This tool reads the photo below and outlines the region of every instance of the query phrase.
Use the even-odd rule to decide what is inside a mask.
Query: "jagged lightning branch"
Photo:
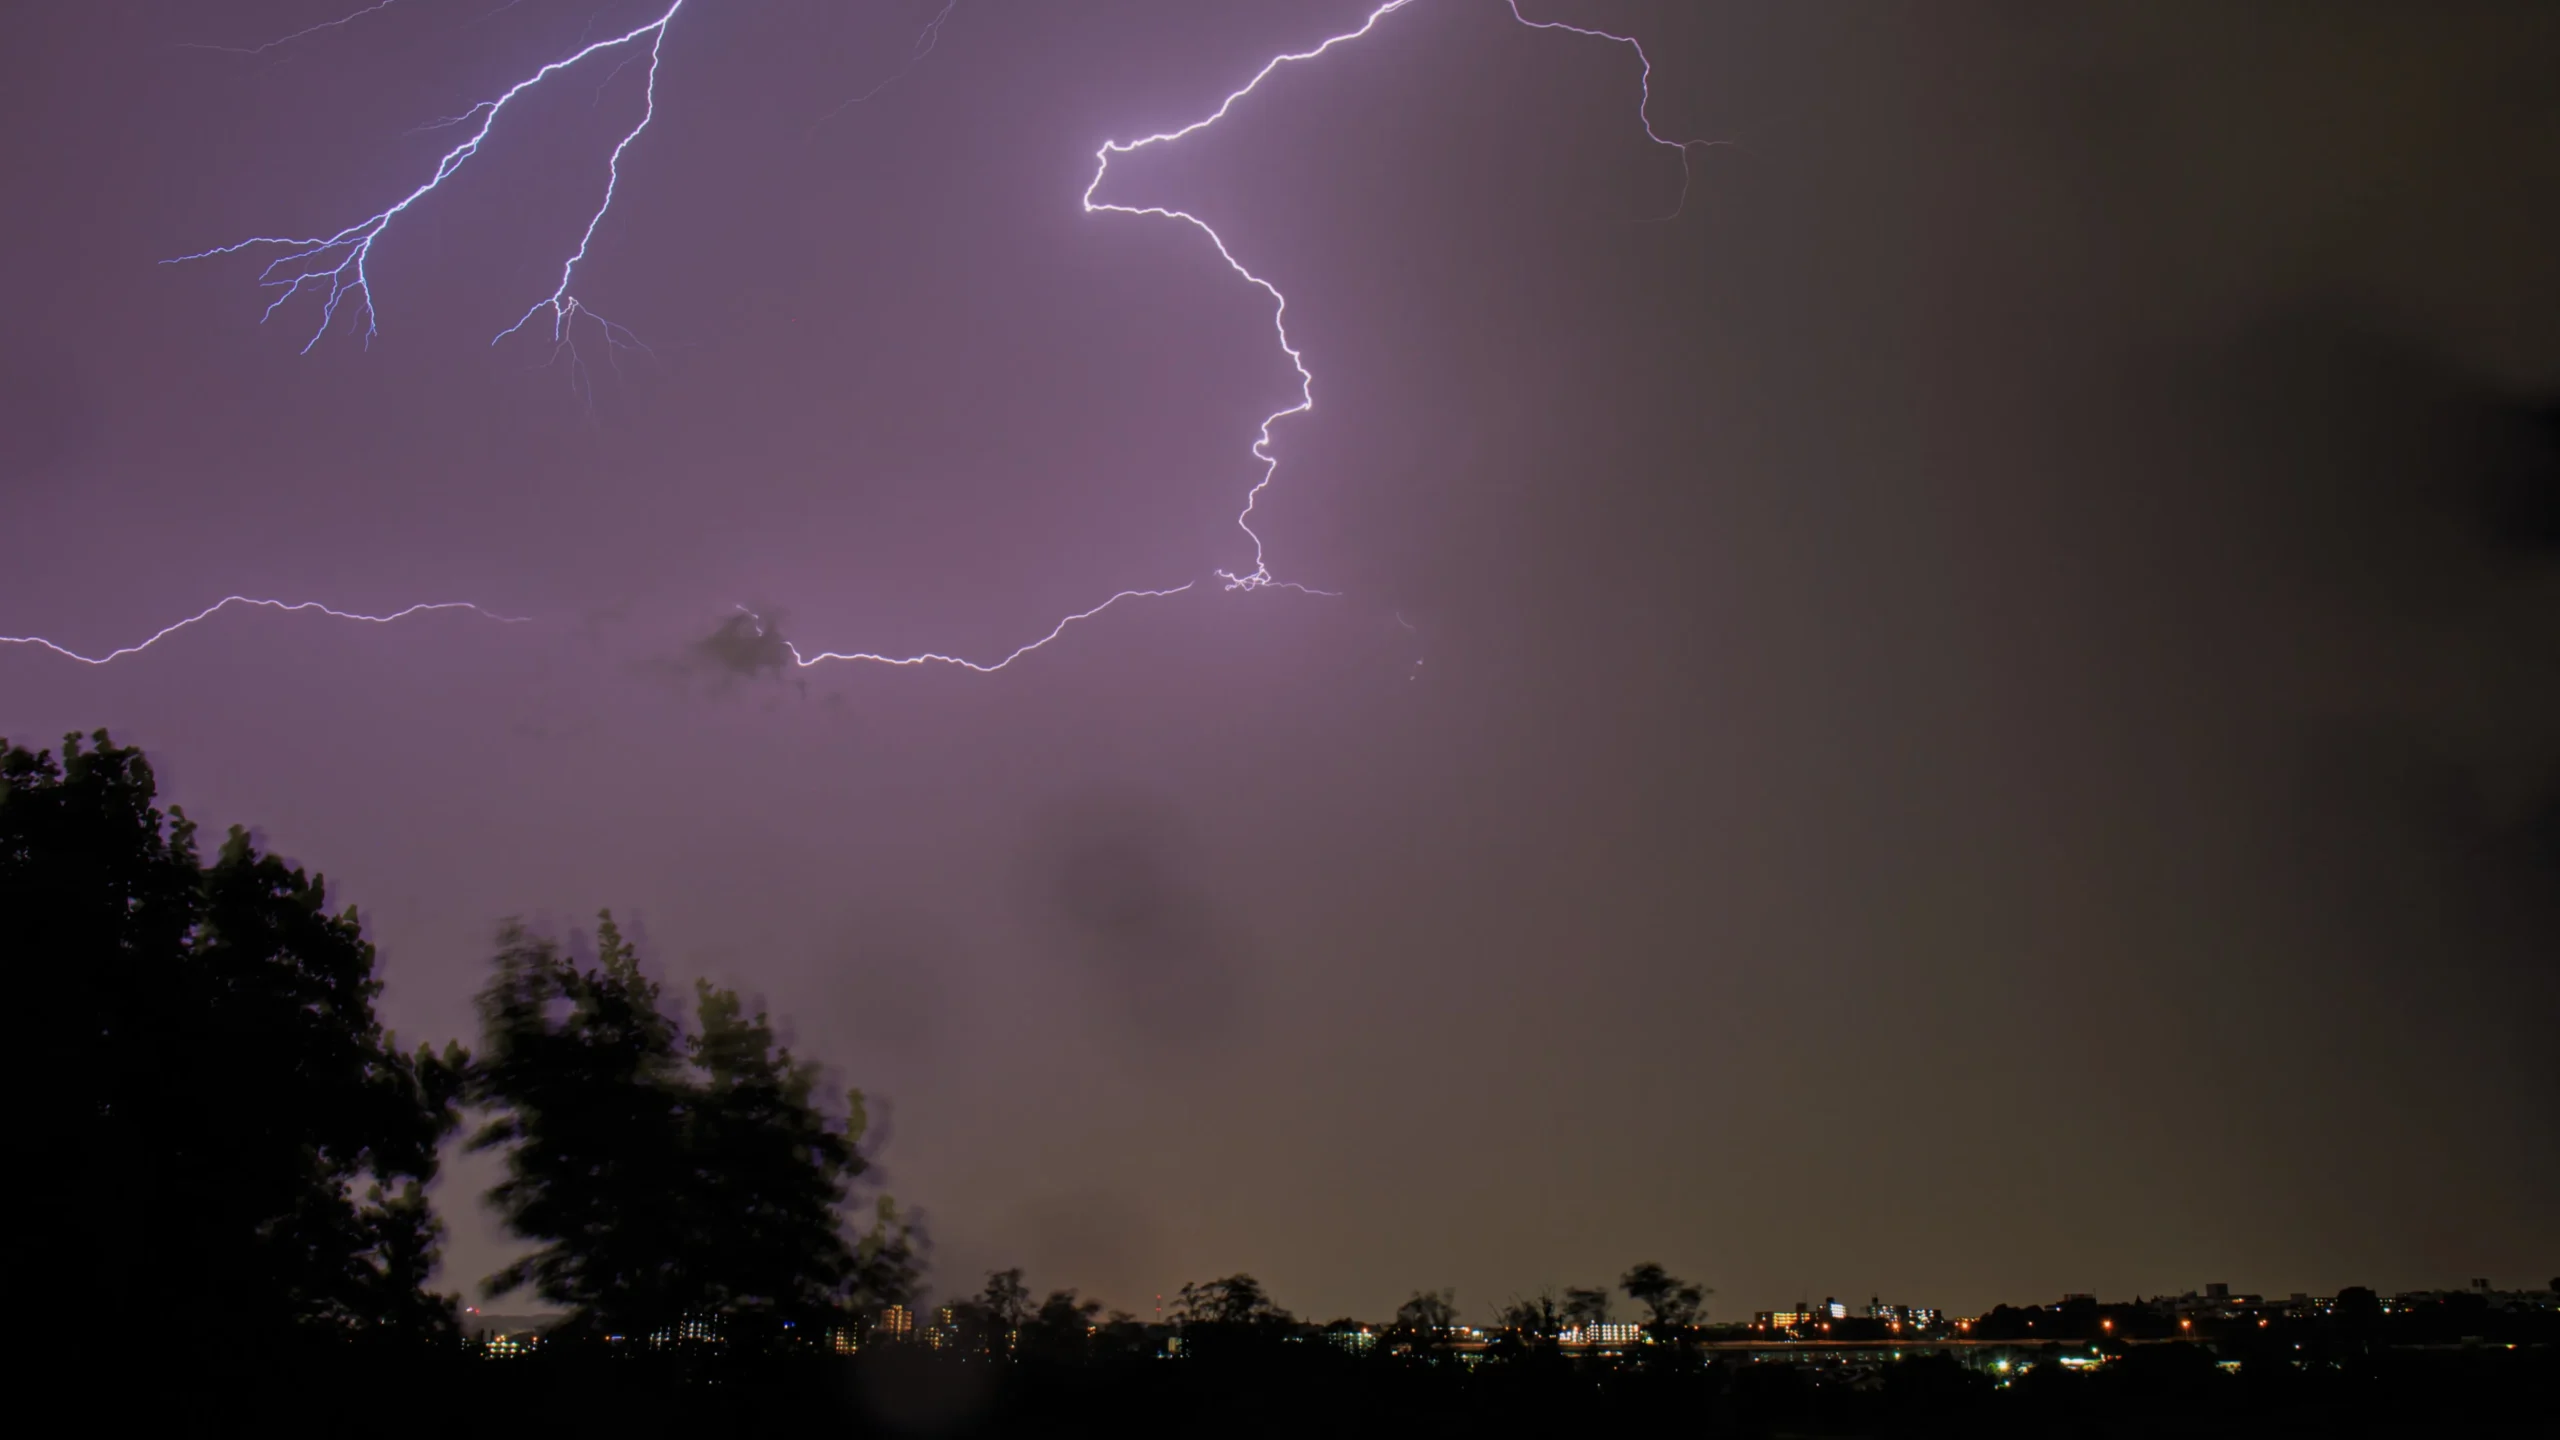
[[[1695,148],[1712,148],[1732,142],[1702,139],[1683,141],[1671,139],[1656,131],[1650,112],[1650,84],[1653,68],[1648,54],[1634,37],[1557,21],[1532,20],[1522,13],[1518,0],[1503,0],[1515,21],[1529,29],[1558,31],[1626,46],[1639,61],[1639,92],[1638,119],[1650,143],[1675,151],[1682,163],[1682,188],[1673,209],[1658,220],[1674,220],[1684,208],[1692,177],[1688,152]]]
[[[555,354],[568,343],[569,327],[581,312],[598,322],[609,345],[622,349],[630,332],[582,307],[569,291],[577,265],[585,259],[594,237],[617,193],[623,156],[656,115],[656,86],[667,25],[681,8],[684,0],[675,0],[652,28],[642,114],[636,125],[616,144],[608,159],[606,188],[601,202],[589,220],[573,253],[563,262],[559,283],[551,295],[534,303],[519,320],[490,339],[491,347],[519,330],[545,309],[551,313]]]
[[[317,23],[256,46],[229,46],[200,43],[184,43],[180,48],[204,50],[251,56],[262,55],[314,34],[347,26],[364,17],[388,8],[399,0],[378,0],[374,4],[338,18]]]
[[[863,93],[848,98],[822,116],[811,128],[815,130],[845,110],[865,103],[891,88],[929,57],[938,44],[941,30],[957,7],[958,0],[944,0],[935,15],[922,27],[905,60],[896,70]]]
[[[896,667],[939,665],[958,667],[981,673],[993,673],[1056,640],[1071,625],[1098,615],[1124,600],[1167,597],[1191,591],[1197,582],[1162,589],[1120,591],[1095,607],[1063,617],[1047,634],[1016,649],[993,663],[973,661],[962,657],[930,652],[900,657],[868,652],[824,652],[803,657],[796,646],[785,642],[797,666],[805,669],[827,661],[869,662]]]
[[[285,247],[289,252],[269,262],[258,276],[261,287],[282,290],[260,315],[262,324],[307,287],[325,291],[319,324],[301,349],[306,354],[327,334],[342,305],[352,299],[360,308],[367,344],[379,331],[369,271],[374,245],[408,209],[433,192],[479,152],[504,110],[519,96],[597,54],[649,41],[648,100],[641,119],[613,149],[604,196],[563,269],[559,286],[492,341],[514,333],[546,309],[551,313],[555,345],[567,344],[568,328],[580,314],[596,322],[611,345],[624,346],[629,334],[580,304],[568,291],[573,275],[617,193],[621,157],[655,116],[655,86],[666,32],[686,1],[671,0],[657,18],[621,34],[593,42],[542,67],[497,95],[450,119],[450,124],[478,123],[469,136],[443,154],[429,179],[382,211],[325,237],[259,236],[162,262],[176,264],[240,253],[258,247]],[[307,261],[315,268],[294,271]],[[370,10],[345,17],[349,22]]]
[[[485,142],[505,108],[520,95],[597,54],[647,41],[648,68],[644,113],[610,152],[604,196],[565,262],[556,288],[491,340],[493,345],[549,312],[555,350],[567,345],[580,315],[592,320],[616,349],[637,345],[628,332],[583,306],[569,288],[619,190],[621,159],[656,116],[656,85],[666,34],[685,0],[671,0],[657,18],[622,34],[585,45],[441,125],[478,124],[469,136],[442,156],[430,178],[389,208],[325,238],[256,237],[163,263],[205,259],[272,245],[290,249],[260,272],[261,286],[283,290],[261,316],[262,323],[307,286],[326,288],[320,323],[302,349],[307,353],[326,333],[349,298],[360,304],[368,343],[377,330],[368,266],[374,245],[399,216],[450,178]],[[1103,212],[1180,221],[1200,231],[1235,274],[1271,298],[1276,341],[1298,376],[1297,402],[1265,416],[1249,449],[1261,468],[1236,519],[1252,546],[1252,569],[1214,572],[1229,590],[1280,588],[1331,595],[1272,575],[1263,539],[1252,525],[1253,512],[1278,471],[1272,426],[1314,409],[1314,376],[1287,330],[1287,298],[1275,284],[1243,265],[1220,233],[1194,213],[1168,206],[1131,205],[1097,199],[1114,157],[1177,141],[1214,125],[1283,66],[1312,60],[1367,35],[1414,0],[1384,0],[1354,29],[1329,37],[1308,50],[1274,56],[1202,120],[1130,141],[1108,140],[1095,152],[1096,169],[1080,199],[1086,214]],[[931,652],[909,656],[829,651],[805,656],[785,642],[796,665],[805,668],[832,660],[902,666],[949,665],[989,674],[1054,641],[1072,625],[1099,615],[1124,600],[1178,595],[1195,588],[1188,583],[1163,589],[1120,591],[1090,609],[1063,617],[1048,633],[991,663]],[[1638,118],[1649,140],[1680,155],[1683,175],[1680,200],[1665,219],[1678,215],[1689,191],[1689,149],[1714,142],[1672,140],[1657,131],[1650,114],[1651,60],[1634,37],[1525,15],[1518,0],[1502,0],[1514,20],[1527,28],[1558,31],[1627,46],[1640,62]],[[310,602],[300,604],[233,596],[142,641],[100,657],[85,656],[39,637],[0,637],[0,643],[39,645],[85,663],[101,664],[143,649],[233,603],[288,610],[314,609],[343,618],[383,623],[427,610],[480,607],[459,602],[414,606],[384,617],[353,614]],[[944,0],[895,75],[845,104],[859,104],[894,83],[932,51],[958,0]],[[248,51],[255,54],[384,9],[396,0],[379,2]],[[279,272],[307,261],[316,266],[279,279]]]
[[[1250,488],[1236,522],[1252,544],[1253,566],[1242,573],[1220,569],[1213,573],[1229,591],[1283,588],[1316,595],[1338,594],[1275,578],[1270,570],[1264,541],[1251,524],[1255,507],[1277,473],[1272,427],[1283,420],[1313,411],[1314,375],[1287,331],[1287,297],[1274,283],[1245,266],[1216,229],[1193,213],[1168,206],[1130,205],[1096,199],[1115,157],[1182,139],[1216,124],[1282,66],[1317,59],[1334,48],[1365,37],[1390,16],[1414,0],[1384,0],[1354,29],[1329,37],[1308,50],[1274,56],[1207,116],[1177,129],[1126,141],[1108,140],[1095,152],[1096,170],[1080,198],[1084,211],[1177,220],[1199,230],[1235,274],[1271,298],[1276,341],[1298,376],[1297,402],[1263,418],[1250,449],[1263,471]],[[804,668],[829,660],[862,661],[898,666],[940,663],[990,673],[1055,640],[1070,624],[1096,615],[1123,599],[1179,594],[1194,588],[1188,584],[1168,590],[1120,592],[1098,607],[1065,618],[1045,636],[990,664],[940,654],[894,657],[873,653],[826,652],[804,657],[792,646],[793,660]],[[1514,0],[1502,0],[1515,21],[1531,29],[1554,30],[1625,45],[1637,56],[1640,69],[1639,119],[1648,140],[1681,156],[1683,177],[1680,199],[1668,219],[1684,207],[1690,179],[1688,150],[1707,141],[1674,141],[1656,131],[1649,112],[1651,63],[1640,42],[1631,37],[1561,22],[1529,19]],[[923,54],[952,7],[946,3],[920,42]]]
[[[1268,566],[1264,541],[1250,523],[1257,504],[1277,473],[1278,459],[1272,449],[1272,425],[1313,411],[1314,379],[1301,350],[1291,342],[1287,327],[1287,298],[1274,283],[1244,266],[1217,231],[1194,213],[1166,206],[1135,206],[1095,200],[1115,156],[1132,154],[1147,147],[1173,143],[1214,125],[1283,66],[1313,60],[1339,46],[1364,38],[1388,17],[1414,0],[1385,0],[1354,29],[1329,37],[1313,48],[1272,58],[1207,116],[1184,126],[1131,141],[1108,140],[1096,151],[1096,171],[1082,195],[1083,210],[1177,220],[1197,229],[1238,276],[1271,297],[1277,342],[1298,376],[1298,402],[1264,417],[1250,450],[1263,471],[1248,492],[1236,522],[1252,543],[1254,567],[1240,574],[1223,570],[1215,572],[1229,590],[1250,590],[1275,586],[1309,593],[1332,594],[1274,578]],[[1683,167],[1681,203],[1685,204],[1689,178],[1687,154],[1692,145],[1706,143],[1673,141],[1656,132],[1649,114],[1651,63],[1641,44],[1633,38],[1555,21],[1530,20],[1519,8],[1518,0],[1503,0],[1515,21],[1531,29],[1556,30],[1626,45],[1636,54],[1641,68],[1639,118],[1650,141],[1679,153]]]
[[[0,636],[0,645],[32,645],[95,667],[146,650],[161,640],[235,605],[291,612],[315,611],[339,619],[386,624],[424,613],[453,610],[467,610],[503,624],[526,624],[526,618],[502,615],[470,602],[442,602],[415,604],[382,616],[337,610],[319,602],[295,602],[231,595],[191,616],[171,624],[136,643],[96,656],[85,655],[40,636]]]

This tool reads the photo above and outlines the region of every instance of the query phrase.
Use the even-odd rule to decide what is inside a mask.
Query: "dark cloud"
[[[722,619],[709,635],[693,643],[687,653],[694,669],[727,680],[751,680],[769,676],[777,678],[797,668],[789,642],[780,633],[780,616],[742,611]]]
[[[1038,886],[1037,911],[1087,977],[1111,1023],[1127,1026],[1151,1054],[1202,1057],[1233,1041],[1248,1018],[1250,955],[1218,915],[1196,870],[1197,849],[1174,809],[1140,792],[1089,792],[1055,808],[1044,824],[1031,862]]]

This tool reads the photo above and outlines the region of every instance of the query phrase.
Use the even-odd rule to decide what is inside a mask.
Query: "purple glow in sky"
[[[375,246],[405,214],[452,178],[482,149],[509,106],[538,87],[598,57],[645,48],[644,97],[639,117],[615,142],[606,161],[601,197],[561,268],[556,287],[491,339],[493,347],[546,314],[555,358],[566,356],[576,388],[587,391],[595,383],[576,347],[575,322],[585,317],[611,349],[646,348],[628,329],[595,314],[570,289],[618,195],[625,155],[657,116],[659,75],[669,32],[686,5],[674,0],[641,25],[582,45],[437,126],[472,125],[469,135],[440,156],[430,177],[381,211],[323,237],[259,236],[179,257],[170,263],[210,259],[273,246],[287,251],[257,272],[260,285],[280,291],[261,314],[261,324],[311,286],[320,293],[318,322],[301,349],[306,354],[325,337],[344,303],[352,302],[367,346],[380,333],[369,266]],[[1274,55],[1209,114],[1188,124],[1128,141],[1106,140],[1095,152],[1095,170],[1080,199],[1084,212],[1178,220],[1198,230],[1235,274],[1270,298],[1275,339],[1297,377],[1297,401],[1262,418],[1250,450],[1262,471],[1249,488],[1235,523],[1252,544],[1251,569],[1214,571],[1228,590],[1287,589],[1310,595],[1339,596],[1272,575],[1263,538],[1251,525],[1256,506],[1278,471],[1271,427],[1314,408],[1315,376],[1287,330],[1288,299],[1274,283],[1248,268],[1211,224],[1183,208],[1097,200],[1115,158],[1181,140],[1215,125],[1283,66],[1316,60],[1335,48],[1359,40],[1415,0],[1385,0],[1356,26],[1305,49]],[[1124,600],[1186,594],[1193,582],[1159,588],[1120,590],[1095,606],[1063,616],[1048,632],[989,663],[932,652],[895,656],[866,651],[789,652],[802,669],[828,661],[868,662],[900,667],[940,663],[989,674],[1057,639],[1071,624],[1092,618]],[[1639,64],[1636,116],[1648,140],[1681,158],[1681,205],[1689,190],[1688,148],[1710,141],[1673,141],[1656,131],[1651,114],[1653,64],[1638,39],[1599,29],[1528,17],[1516,0],[1501,1],[1518,24],[1626,46]],[[234,603],[381,622],[427,611],[477,606],[413,605],[387,616],[350,615],[320,603],[234,597],[93,660],[39,636],[0,636],[0,644],[33,644],[94,664],[134,654]],[[846,105],[873,98],[931,53],[958,0],[943,0],[897,71]],[[378,3],[235,53],[257,55],[384,10],[395,0]]]
[[[569,938],[610,905],[675,994],[704,977],[763,1000],[805,1053],[881,1100],[889,1188],[929,1216],[945,1289],[1000,1265],[1137,1310],[1186,1281],[1249,1270],[1300,1313],[1382,1317],[1417,1289],[1456,1286],[1463,1314],[1654,1261],[1713,1286],[1718,1317],[1829,1294],[1963,1308],[2060,1294],[2411,1287],[2545,1275],[2560,1192],[2560,972],[2560,524],[2550,520],[2560,316],[2560,28],[2499,0],[1806,5],[1799,0],[601,0],[130,0],[18,7],[0,76],[0,250],[0,729],[27,745],[102,726],[149,752],[168,800],[325,874],[382,954],[385,1020],[409,1043],[467,1039],[502,919]],[[509,1257],[464,1159],[439,1192],[457,1289]]]

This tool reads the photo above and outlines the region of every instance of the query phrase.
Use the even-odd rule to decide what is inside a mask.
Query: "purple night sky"
[[[611,905],[668,978],[737,984],[890,1115],[889,1186],[928,1215],[944,1290],[1005,1264],[1139,1312],[1184,1281],[1249,1269],[1301,1313],[1382,1316],[1416,1287],[1456,1286],[1463,1312],[1653,1259],[1714,1286],[1719,1317],[1827,1293],[1957,1307],[2229,1282],[2278,1292],[2547,1276],[2560,1197],[2560,424],[2560,18],[2526,4],[1796,4],[1789,0],[1522,0],[1527,15],[1639,37],[1661,134],[1721,142],[1688,156],[1647,141],[1628,47],[1519,24],[1501,0],[1420,0],[1312,64],[1284,67],[1209,131],[1116,159],[1099,200],[1197,213],[1280,290],[1316,388],[1255,515],[1277,577],[1341,595],[1220,589],[1255,558],[1236,522],[1262,418],[1296,400],[1267,300],[1187,224],[1083,211],[1096,147],[1199,120],[1270,58],[1358,26],[1375,0],[958,0],[929,53],[891,86],[940,0],[691,0],[667,31],[655,103],[573,289],[650,348],[574,365],[535,333],[488,341],[551,291],[642,103],[646,53],[597,57],[510,105],[479,153],[374,247],[371,345],[296,298],[261,328],[260,256],[158,262],[256,235],[326,234],[396,201],[466,132],[425,128],[666,4],[409,0],[254,55],[348,0],[24,6],[0,79],[0,632],[103,653],[236,592],[373,613],[464,599],[530,624],[445,611],[385,625],[234,609],[105,667],[0,645],[0,734],[30,745],[99,725],[149,749],[170,798],[211,829],[243,822],[364,911],[405,1041],[466,1037],[497,922],[519,914],[567,933]],[[1121,604],[998,674],[856,665],[733,671],[699,644],[744,604],[802,649],[1000,656],[1123,588],[1190,592]],[[506,1253],[468,1160],[441,1187],[455,1289]]]

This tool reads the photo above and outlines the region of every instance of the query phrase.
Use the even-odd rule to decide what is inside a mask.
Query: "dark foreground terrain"
[[[1262,1354],[1041,1366],[892,1346],[857,1356],[735,1356],[561,1347],[526,1357],[352,1355],[216,1367],[144,1362],[87,1388],[89,1420],[148,1421],[203,1432],[673,1436],[1319,1436],[1323,1435],[2154,1436],[2560,1434],[2560,1367],[2548,1349],[2458,1348],[2224,1369],[2197,1346],[2145,1346],[2097,1373],[2030,1370],[2001,1385],[1941,1357],[1914,1358],[1861,1375],[1822,1375],[1792,1366],[1664,1359],[1609,1367],[1536,1356],[1470,1365],[1350,1355],[1297,1344]]]

